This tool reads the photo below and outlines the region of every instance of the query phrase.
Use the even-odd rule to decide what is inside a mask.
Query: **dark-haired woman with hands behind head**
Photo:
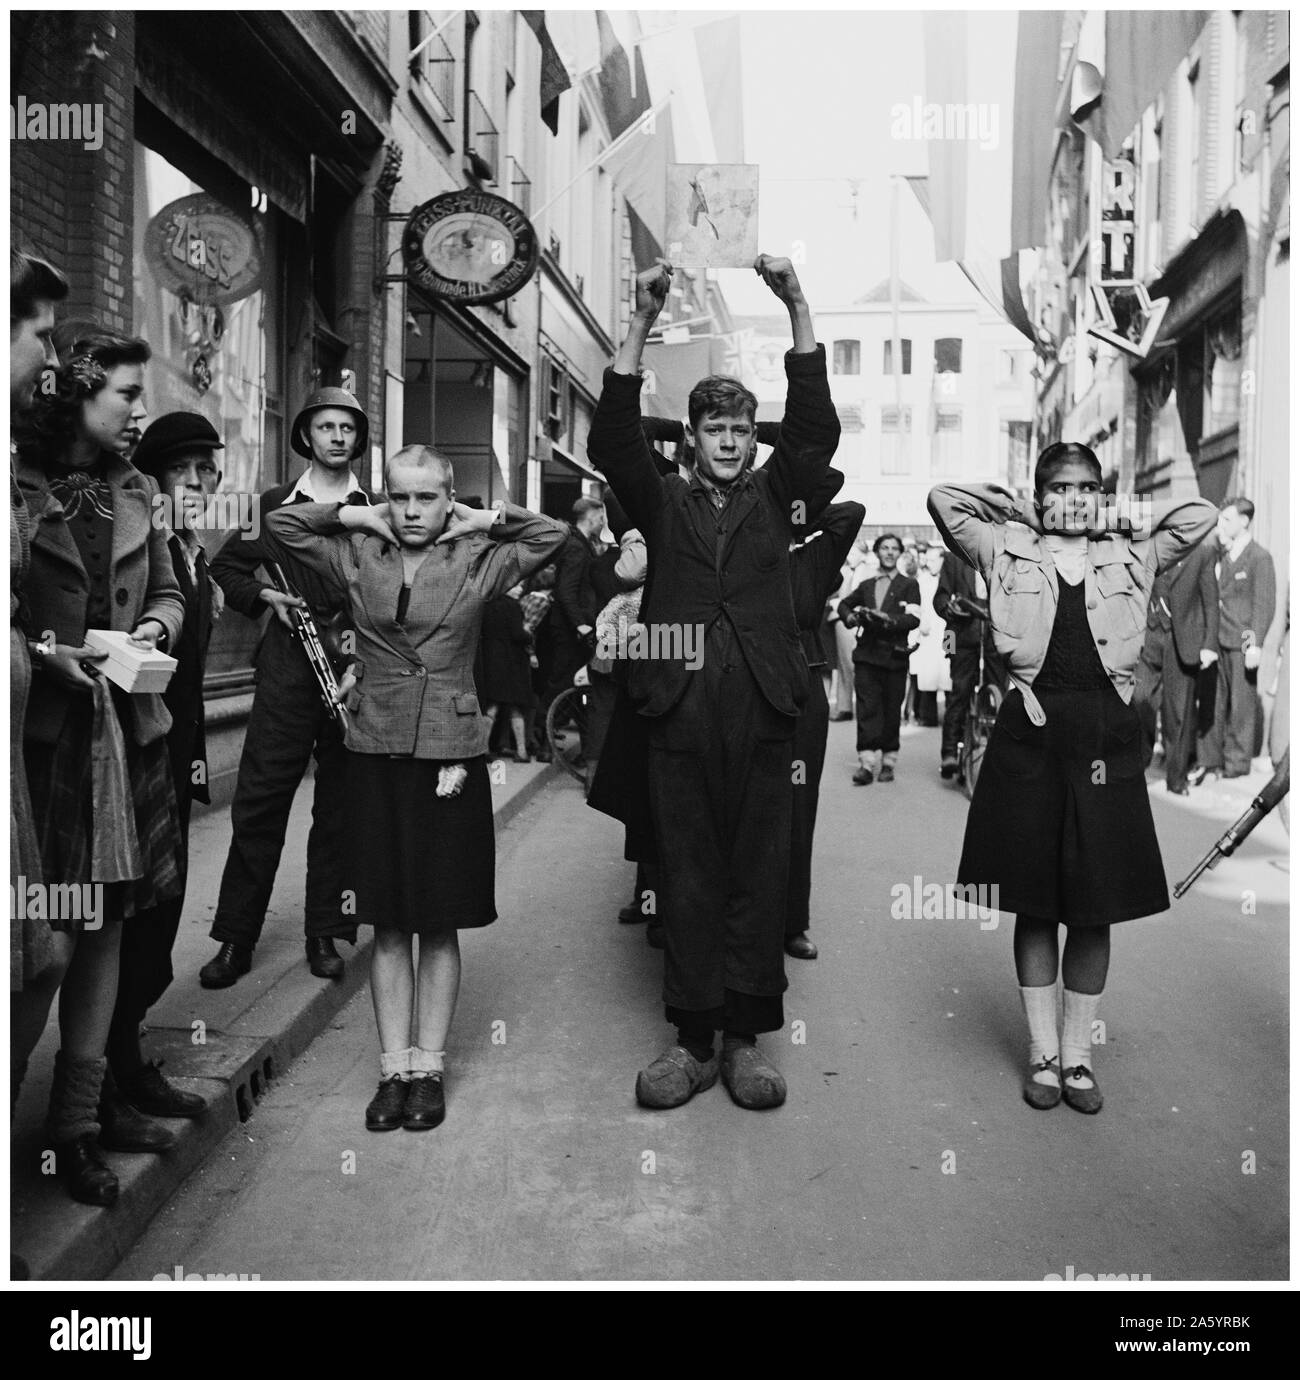
[[[1106,497],[1097,457],[1084,445],[1057,442],[1038,457],[1032,499],[1021,500],[997,484],[943,485],[931,490],[928,508],[948,547],[981,573],[988,585],[993,638],[1008,665],[1012,689],[1003,703],[971,802],[957,884],[994,887],[992,906],[1016,913],[1014,953],[1030,1038],[1030,1065],[1023,1082],[1023,1098],[1037,1109],[1052,1108],[1063,1098],[1079,1112],[1098,1113],[1103,1098],[1091,1064],[1091,1028],[1108,972],[1111,924],[1163,912],[1170,905],[1143,772],[1138,714],[1131,702],[1154,575],[1192,549],[1215,527],[1216,509],[1202,498],[1164,504],[1149,513]],[[1068,929],[1062,961],[1063,1032],[1057,1030],[1058,926]]]

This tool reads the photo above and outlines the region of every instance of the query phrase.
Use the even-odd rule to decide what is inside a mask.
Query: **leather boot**
[[[209,989],[217,989],[231,986],[243,975],[251,970],[253,949],[230,942],[221,944],[216,956],[200,969],[199,979],[202,987]]]

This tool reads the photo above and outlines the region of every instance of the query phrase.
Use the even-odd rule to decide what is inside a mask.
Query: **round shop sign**
[[[198,303],[235,302],[260,288],[263,274],[263,251],[259,229],[220,201],[205,193],[196,193],[171,202],[150,219],[145,233],[145,254],[161,285],[177,296]]]
[[[402,248],[409,279],[434,297],[466,305],[491,303],[515,295],[533,275],[539,258],[538,240],[530,221],[518,207],[496,195],[470,188],[439,195],[414,210],[403,233]]]

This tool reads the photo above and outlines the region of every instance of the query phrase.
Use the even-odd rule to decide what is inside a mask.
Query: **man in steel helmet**
[[[249,971],[273,887],[294,795],[313,756],[316,762],[312,823],[307,848],[305,919],[306,953],[314,976],[340,979],[344,966],[333,941],[341,937],[356,942],[355,918],[343,911],[343,818],[340,777],[344,753],[340,728],[322,702],[313,670],[295,637],[289,609],[306,603],[324,632],[340,613],[337,599],[307,568],[286,565],[284,574],[302,599],[280,593],[258,570],[268,555],[256,535],[251,541],[232,537],[214,560],[211,571],[231,607],[252,619],[272,610],[255,658],[257,681],[231,811],[232,835],[211,935],[221,946],[216,956],[200,970],[200,983],[207,988],[228,987]],[[295,482],[274,487],[259,496],[259,518],[283,505],[307,502],[370,503],[351,466],[368,453],[369,422],[353,394],[332,386],[314,393],[292,423],[290,445],[310,465]]]

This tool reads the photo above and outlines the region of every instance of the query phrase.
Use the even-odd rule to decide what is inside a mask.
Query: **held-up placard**
[[[667,169],[665,253],[671,263],[683,267],[751,267],[758,253],[758,198],[759,166],[746,164],[670,164]]]

